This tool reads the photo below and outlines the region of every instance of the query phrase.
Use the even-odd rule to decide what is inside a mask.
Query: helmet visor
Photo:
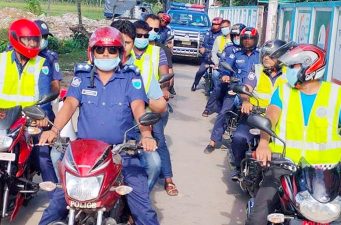
[[[304,68],[306,68],[313,64],[318,58],[318,56],[315,52],[309,51],[305,51],[300,48],[295,48],[293,49],[286,52],[286,53],[279,57],[279,61],[288,66],[293,66],[299,64]]]
[[[30,49],[34,49],[39,48],[41,40],[41,37],[37,36],[29,36],[25,37],[20,37],[19,39],[20,43],[24,45],[26,48]]]

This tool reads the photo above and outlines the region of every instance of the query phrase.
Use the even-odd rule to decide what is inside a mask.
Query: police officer
[[[171,35],[171,28],[167,25],[171,22],[171,18],[169,14],[165,13],[158,14],[158,15],[160,19],[160,27],[159,36],[160,36],[158,41],[160,42],[160,43],[165,45],[166,43],[167,38]]]
[[[221,28],[222,18],[218,17],[215,17],[212,21],[212,26],[210,31],[206,33],[203,43],[199,50],[202,55],[203,55],[201,64],[195,76],[195,78],[191,88],[192,91],[195,91],[199,83],[201,78],[205,73],[207,70],[206,64],[207,65],[210,59],[209,57],[211,50],[212,50],[215,39],[222,34],[221,32]]]
[[[248,88],[251,93],[252,91],[258,99],[259,103],[259,107],[264,109],[269,105],[272,92],[280,85],[286,82],[285,74],[286,70],[286,66],[280,66],[278,59],[270,56],[274,52],[285,45],[287,42],[277,39],[266,42],[261,49],[260,56],[263,64],[256,64],[245,80],[244,83]],[[246,151],[249,149],[249,144],[254,136],[248,131],[252,128],[246,123],[247,116],[252,110],[254,106],[257,106],[257,100],[246,95],[241,95],[242,103],[241,111],[243,114],[242,118],[236,130],[233,135],[231,147],[234,157],[235,171],[232,171],[231,178],[234,182],[238,180],[240,173],[240,165],[245,156]]]
[[[78,138],[95,139],[103,141],[111,144],[119,144],[123,142],[124,132],[134,125],[134,119],[137,120],[145,111],[145,103],[148,103],[145,93],[142,79],[136,72],[135,67],[123,66],[121,59],[124,59],[124,43],[121,35],[117,29],[110,27],[98,28],[90,37],[88,51],[89,61],[93,64],[77,64],[75,70],[75,76],[68,91],[68,95],[63,106],[56,116],[55,125],[51,131],[44,132],[41,137],[39,144],[50,143],[55,140],[59,132],[62,128],[72,116],[79,105],[80,113],[78,121]],[[152,208],[148,190],[147,177],[145,171],[137,157],[123,156],[123,172],[124,182],[134,189],[127,197],[128,205],[131,211],[135,224],[140,225],[148,224],[155,225],[159,224],[155,210]],[[61,189],[57,189],[54,194],[49,206],[44,213],[39,225],[45,225],[57,220],[61,220],[65,219],[67,212],[65,199]],[[152,136],[150,127],[140,126],[141,140],[144,150],[149,151],[155,151],[156,147],[156,143]],[[132,130],[128,136],[129,139],[136,137],[136,133]]]
[[[53,79],[53,68],[49,60],[45,59],[39,54],[40,50],[39,46],[41,42],[41,32],[38,26],[32,21],[25,19],[20,19],[12,23],[9,29],[9,34],[10,48],[5,52],[1,53],[0,60],[0,87],[0,108],[9,108],[17,105],[26,106],[33,105],[42,96],[56,90],[52,90],[50,85]],[[40,146],[38,151],[33,151],[34,156],[32,156],[35,160],[39,160],[39,165],[43,180],[57,182],[57,178],[54,171],[50,156],[50,150],[48,146]],[[51,120],[54,116],[52,109],[51,104],[46,104],[42,106]],[[37,122],[37,126],[43,127],[47,127],[48,123],[47,118]]]
[[[215,82],[214,84],[214,88],[208,100],[203,113],[202,114],[203,117],[207,117],[211,114],[215,112],[219,112],[220,111],[224,96],[225,91],[226,93],[227,84],[222,84],[218,78],[219,82]],[[240,50],[240,38],[239,40],[240,33],[245,27],[245,25],[241,24],[236,24],[232,26],[231,31],[229,35],[229,37],[231,41],[227,42],[222,54],[218,64],[224,60],[226,56],[229,56]],[[218,73],[223,74],[229,73],[229,71],[226,72],[223,68],[219,67],[217,71]],[[214,53],[213,55],[212,53],[212,61],[213,59]],[[229,26],[228,25],[225,29],[229,28]],[[223,25],[225,23],[222,23],[222,27]],[[224,87],[223,89],[221,88]]]
[[[238,78],[242,81],[246,78],[251,70],[253,65],[258,64],[259,60],[259,53],[256,47],[258,42],[259,36],[258,32],[255,28],[247,27],[242,30],[240,37],[241,41],[241,50],[227,57],[226,62],[236,71],[236,75],[229,71],[226,76],[225,73],[221,78],[222,82],[229,83],[230,79],[230,76],[234,76]],[[222,108],[218,115],[213,128],[209,145],[205,148],[204,153],[208,154],[214,151],[217,142],[221,142],[223,134],[225,130],[226,114],[229,111],[233,109],[234,104],[236,96],[226,93],[224,99],[223,103]]]

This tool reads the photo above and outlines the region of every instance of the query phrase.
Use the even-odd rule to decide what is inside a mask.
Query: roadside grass
[[[56,2],[52,2],[50,8],[50,14],[48,15],[57,16],[62,15],[66,13],[77,13],[77,8],[75,2],[74,4],[65,2],[64,3]],[[102,19],[104,18],[103,13],[103,6],[101,7],[93,6],[82,4],[82,16],[92,19],[96,19],[97,20]],[[23,1],[8,1],[0,0],[0,8],[9,7],[20,9],[28,11],[27,6],[27,4]],[[44,2],[40,1],[41,6],[44,13],[48,13],[47,10],[47,2]]]
[[[59,61],[60,67],[62,71],[69,71],[73,72],[74,66],[76,63],[85,62],[87,59],[87,54],[85,50],[76,50],[74,51],[69,53],[61,54],[59,56]]]

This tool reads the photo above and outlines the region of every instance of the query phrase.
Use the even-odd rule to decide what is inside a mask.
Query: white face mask
[[[95,58],[94,60],[94,64],[98,69],[106,72],[114,70],[119,64],[121,61],[119,57],[117,57],[113,59],[99,59]]]
[[[46,39],[41,39],[40,45],[40,49],[43,50],[46,48],[47,48],[48,44],[48,40]]]
[[[222,34],[226,36],[226,35],[230,34],[230,27],[223,27],[225,28],[221,28],[221,30]]]

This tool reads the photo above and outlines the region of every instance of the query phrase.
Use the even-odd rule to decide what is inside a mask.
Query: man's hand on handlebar
[[[256,150],[256,158],[257,160],[262,162],[262,166],[266,166],[267,164],[267,162],[271,161],[271,151],[268,143],[259,143],[259,144]]]
[[[42,145],[41,146],[46,144],[47,143],[51,144],[55,142],[58,136],[58,133],[52,130],[48,130],[50,131],[46,131],[42,132],[38,145]]]
[[[225,83],[229,83],[230,81],[230,76],[225,75],[221,77],[221,81]]]
[[[141,139],[141,143],[143,147],[144,151],[151,152],[156,150],[157,149],[157,145],[156,141],[153,137],[145,136],[147,137],[142,137]]]
[[[250,114],[250,113],[252,110],[253,109],[253,105],[248,101],[243,101],[241,108],[241,112],[245,114]]]
[[[50,124],[49,123],[47,118],[45,118],[41,120],[37,120],[32,123],[32,125],[39,127],[46,127]]]
[[[2,111],[0,111],[0,120],[1,120],[5,119],[6,115],[6,112]]]
[[[200,54],[204,54],[205,52],[205,48],[203,47],[202,46],[199,50]]]

